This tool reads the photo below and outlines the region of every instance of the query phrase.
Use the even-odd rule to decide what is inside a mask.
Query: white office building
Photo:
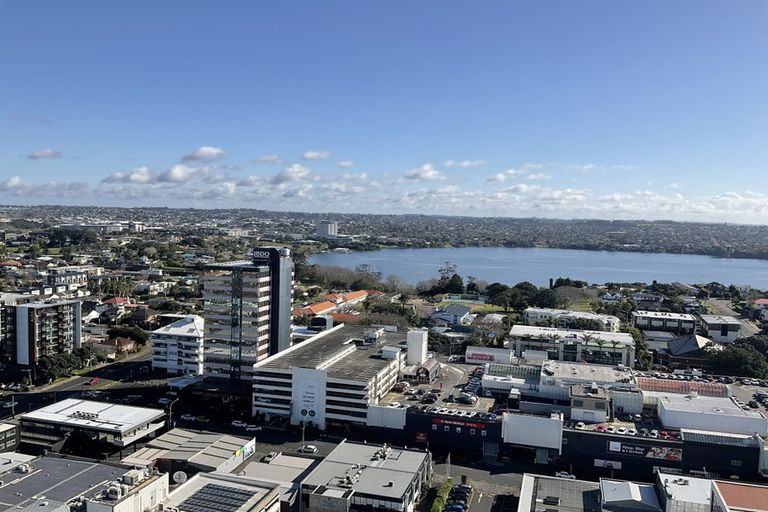
[[[538,351],[545,352],[549,360],[580,362],[614,365],[621,364],[628,367],[633,366],[635,355],[635,345],[633,337],[628,333],[565,329],[522,325],[514,325],[510,332],[508,346],[512,348],[515,357],[522,357],[525,351]]]
[[[203,375],[204,329],[204,319],[197,315],[188,315],[166,326],[152,332],[150,338],[152,349],[152,363],[153,369],[165,369],[169,374],[180,375]]]
[[[694,334],[696,330],[696,320],[693,315],[667,312],[637,310],[632,313],[632,325],[641,330],[674,332],[679,335]]]
[[[256,364],[254,369],[253,388],[253,414],[289,417],[292,424],[311,423],[323,431],[329,421],[367,425],[369,406],[378,404],[380,400],[397,382],[406,363],[407,335],[378,329],[368,329],[358,326],[346,326],[342,324],[320,334]]]
[[[523,313],[523,320],[526,325],[566,328],[578,328],[579,322],[588,323],[592,323],[597,326],[601,326],[599,330],[604,331],[619,332],[620,328],[620,320],[615,316],[595,313],[546,308],[526,308]]]
[[[742,336],[742,325],[739,320],[732,316],[710,315],[700,315],[701,325],[701,330],[705,336],[715,341],[723,343],[730,343]]]

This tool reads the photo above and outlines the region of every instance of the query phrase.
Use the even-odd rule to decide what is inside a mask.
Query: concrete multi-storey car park
[[[291,312],[294,280],[293,263],[289,249],[254,249],[252,261],[239,261],[208,266],[204,287],[205,346],[204,357],[204,374],[207,380],[218,383],[250,386],[254,364],[291,346]]]

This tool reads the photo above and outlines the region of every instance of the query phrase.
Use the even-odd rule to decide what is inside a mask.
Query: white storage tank
[[[427,359],[428,333],[426,330],[410,330],[407,335],[407,365],[421,365],[425,363]]]

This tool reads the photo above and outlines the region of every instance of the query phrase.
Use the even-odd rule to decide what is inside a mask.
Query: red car
[[[88,385],[95,385],[99,383],[100,381],[101,380],[97,377],[93,377],[95,378],[92,378],[85,383]]]
[[[605,424],[600,424],[596,427],[595,431],[597,432],[601,432],[601,433],[606,431],[607,425]]]

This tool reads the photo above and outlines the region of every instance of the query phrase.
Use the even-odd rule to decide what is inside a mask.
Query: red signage
[[[437,418],[433,418],[433,424],[437,424],[470,428],[481,429],[485,429],[486,425],[483,423],[479,423],[463,421],[455,419]]]
[[[492,354],[487,354],[479,352],[470,352],[466,357],[466,359],[475,360],[491,361],[495,361],[495,356]]]

